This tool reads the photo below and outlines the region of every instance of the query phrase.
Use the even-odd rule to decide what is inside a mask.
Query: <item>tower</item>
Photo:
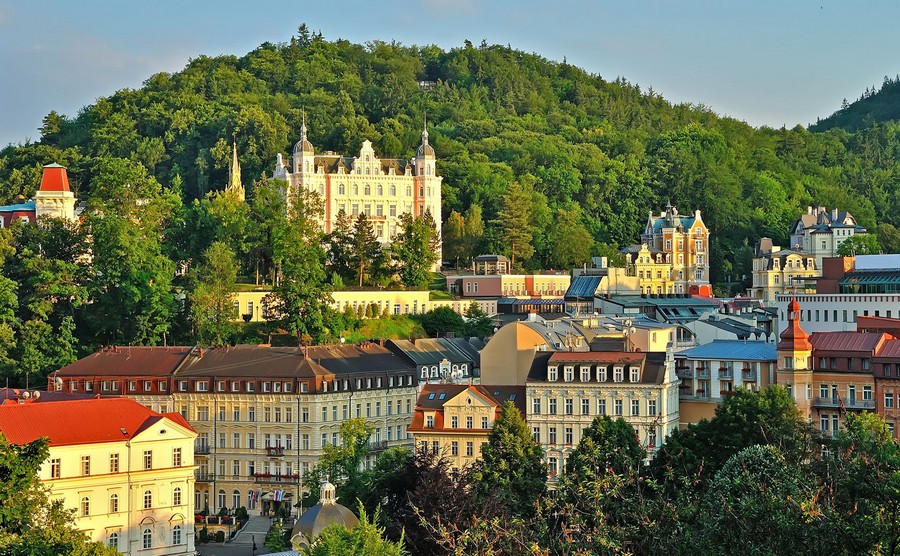
[[[35,219],[39,220],[44,217],[60,218],[71,221],[75,221],[75,197],[69,186],[66,168],[56,163],[44,166],[41,184],[34,198],[35,204]]]
[[[300,139],[295,145],[293,151],[293,173],[301,173],[301,183],[303,182],[302,175],[315,171],[314,164],[314,149],[307,137],[307,130],[304,112],[301,128],[301,135]]]
[[[242,202],[245,201],[245,190],[242,184],[241,177],[241,171],[238,158],[236,143],[235,141],[233,144],[233,156],[229,170],[229,179],[226,187],[226,191],[235,191]]]
[[[809,335],[801,326],[801,310],[799,302],[794,297],[788,305],[788,325],[781,334],[777,349],[777,375],[776,382],[786,388],[792,395],[801,415],[811,419],[813,374],[811,362],[813,348],[809,339]]]

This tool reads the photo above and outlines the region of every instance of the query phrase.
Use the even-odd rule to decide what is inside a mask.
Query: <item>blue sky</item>
[[[38,139],[41,118],[52,110],[73,116],[83,106],[124,87],[137,87],[154,72],[180,70],[192,56],[245,53],[263,42],[286,42],[303,21],[329,39],[343,38],[362,43],[374,39],[412,44],[435,44],[446,49],[461,46],[464,40],[504,44],[556,60],[563,59],[609,79],[619,76],[654,90],[673,102],[703,103],[715,111],[758,126],[805,125],[836,110],[844,97],[853,100],[868,86],[880,86],[884,76],[900,74],[900,36],[895,27],[900,18],[900,1],[873,0],[861,3],[838,0],[667,0],[557,0],[551,1],[451,0],[318,2],[314,1],[152,0],[133,2],[106,0],[0,0],[0,145]]]

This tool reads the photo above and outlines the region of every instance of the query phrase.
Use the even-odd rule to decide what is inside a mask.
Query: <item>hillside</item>
[[[856,101],[849,103],[845,100],[841,108],[827,118],[819,120],[814,125],[810,126],[810,130],[819,132],[834,128],[839,128],[853,132],[871,127],[876,124],[900,120],[900,76],[893,79],[886,76],[882,85],[876,92],[875,87],[867,89]]]
[[[669,200],[684,212],[699,208],[714,235],[711,243],[713,280],[749,274],[750,247],[762,234],[786,243],[788,224],[811,203],[848,209],[867,227],[878,221],[900,225],[900,196],[895,195],[895,129],[887,125],[856,135],[838,129],[816,134],[799,127],[790,130],[756,129],[700,106],[676,105],[621,78],[612,81],[567,64],[499,45],[462,46],[451,50],[377,42],[361,45],[329,40],[302,27],[287,44],[264,44],[244,56],[197,57],[178,73],[151,75],[139,90],[120,90],[68,118],[51,112],[45,119],[40,142],[0,150],[0,201],[33,193],[40,179],[40,166],[53,160],[67,166],[73,183],[82,198],[91,188],[103,162],[120,157],[142,165],[165,187],[177,191],[186,203],[224,186],[232,138],[236,138],[246,183],[272,171],[277,152],[290,153],[305,111],[311,140],[318,151],[357,152],[363,139],[370,139],[381,156],[411,156],[426,117],[444,183],[443,217],[480,205],[486,229],[477,250],[504,252],[496,223],[502,196],[513,182],[519,183],[527,201],[535,253],[525,265],[534,268],[565,264],[555,254],[574,232],[594,240],[592,254],[638,241],[649,210],[658,211]],[[420,88],[419,81],[434,81],[434,88]],[[557,230],[556,222],[566,222],[566,230]]]

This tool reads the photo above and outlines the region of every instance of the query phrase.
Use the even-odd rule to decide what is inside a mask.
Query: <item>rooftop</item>
[[[709,343],[681,351],[675,354],[678,358],[705,360],[775,361],[777,358],[775,345],[760,341],[728,340],[717,339]]]

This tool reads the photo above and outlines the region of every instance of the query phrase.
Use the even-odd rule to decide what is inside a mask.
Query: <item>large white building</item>
[[[836,207],[829,212],[824,206],[815,207],[809,206],[806,213],[795,222],[790,231],[790,248],[801,251],[806,255],[812,255],[816,260],[817,269],[822,267],[823,258],[837,256],[838,249],[843,242],[855,235],[864,235],[868,233],[866,229],[858,224],[855,218],[848,211],[839,211]]]
[[[440,233],[441,225],[441,177],[437,175],[435,151],[428,141],[428,130],[423,128],[421,143],[412,159],[386,159],[377,157],[370,140],[364,140],[358,156],[346,156],[330,152],[317,154],[308,137],[305,121],[301,128],[301,139],[294,145],[292,164],[287,164],[279,152],[273,177],[288,182],[290,191],[296,191],[301,188],[317,193],[323,203],[323,225],[325,233],[330,233],[334,228],[341,211],[354,220],[362,212],[372,221],[378,240],[387,244],[400,230],[400,218],[405,212],[417,217],[430,212]]]

